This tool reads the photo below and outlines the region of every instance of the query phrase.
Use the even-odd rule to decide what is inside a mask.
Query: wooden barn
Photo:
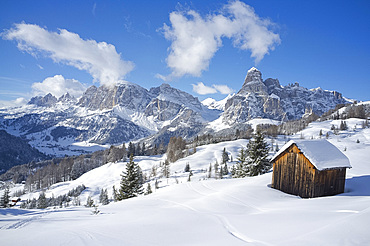
[[[344,192],[346,172],[346,168],[351,168],[349,160],[343,153],[328,141],[319,139],[321,140],[293,140],[284,145],[276,155],[272,158],[273,168],[272,187],[287,193],[299,196],[303,198],[309,198],[333,195]]]

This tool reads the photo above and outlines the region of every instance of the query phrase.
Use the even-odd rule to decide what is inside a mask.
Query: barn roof
[[[319,170],[331,169],[338,168],[351,168],[349,160],[341,151],[328,141],[324,139],[318,140],[292,140],[286,143],[274,156],[270,161],[273,161],[292,145],[295,144],[311,163]]]

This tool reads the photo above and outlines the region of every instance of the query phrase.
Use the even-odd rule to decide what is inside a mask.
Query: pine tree
[[[229,170],[227,164],[225,163],[223,170],[223,175],[228,175],[229,174]]]
[[[212,164],[210,163],[208,171],[208,178],[211,178],[212,172]]]
[[[91,196],[88,196],[86,203],[85,207],[86,206],[87,207],[93,207],[94,205],[94,201]]]
[[[118,196],[118,200],[121,200],[130,198],[135,197],[141,194],[143,194],[143,186],[142,173],[138,165],[134,163],[133,158],[133,154],[131,154],[130,157],[129,161],[126,166],[126,172],[123,172],[121,180],[119,192]]]
[[[255,176],[266,173],[271,167],[271,165],[268,159],[267,159],[269,152],[269,148],[264,138],[264,136],[261,132],[257,132],[253,139],[250,140],[247,146],[247,153],[249,165],[249,175],[251,176]]]
[[[229,161],[229,156],[227,152],[226,153],[226,148],[224,148],[222,154],[222,164],[226,164],[227,161]]]
[[[220,176],[219,169],[219,165],[216,159],[216,163],[214,165],[215,179],[218,179]]]
[[[191,182],[191,176],[193,176],[193,174],[191,170],[190,169],[188,177],[187,182]]]
[[[131,142],[129,142],[127,154],[129,158],[131,155],[135,155],[135,147],[133,143]]]
[[[152,193],[152,189],[150,184],[148,181],[146,190],[144,194],[147,195],[151,194]]]
[[[10,200],[9,189],[10,188],[6,187],[3,193],[3,194],[0,199],[0,207],[8,207],[9,202]]]
[[[43,209],[47,208],[48,204],[47,206],[47,201],[46,196],[44,192],[41,192],[37,201],[37,208],[39,209]]]
[[[184,172],[189,172],[190,170],[190,164],[188,163],[186,163],[186,165],[184,169]]]
[[[236,166],[233,166],[232,171],[232,177],[235,178],[242,178],[248,176],[249,172],[249,167],[247,159],[247,153],[245,149],[243,148],[241,148],[237,157],[237,162]]]
[[[113,184],[112,190],[114,203],[115,202],[119,201],[118,200],[118,196],[119,196],[117,191],[114,185]]]
[[[108,192],[106,188],[105,190],[103,189],[102,188],[99,196],[99,201],[102,205],[106,205],[109,204]]]
[[[162,176],[166,178],[169,178],[170,176],[170,164],[168,160],[169,159],[166,159],[162,166]]]

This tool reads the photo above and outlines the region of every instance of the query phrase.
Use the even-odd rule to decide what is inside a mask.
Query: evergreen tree
[[[109,204],[108,192],[106,188],[105,190],[103,189],[102,188],[99,196],[99,201],[102,205],[106,205]]]
[[[222,154],[222,164],[226,164],[227,161],[229,161],[229,156],[227,152],[226,153],[226,148],[224,148]]]
[[[150,184],[148,181],[146,190],[144,194],[147,195],[151,194],[152,193],[152,189]]]
[[[208,171],[208,178],[211,178],[212,172],[212,164],[210,163]]]
[[[215,179],[218,179],[220,176],[219,165],[216,159],[216,163],[214,165]]]
[[[346,122],[347,121],[341,121],[339,129],[342,130],[347,130],[348,128]]]
[[[170,174],[170,164],[168,160],[169,159],[166,159],[162,166],[162,176],[166,178],[169,178]]]
[[[43,209],[47,208],[48,205],[47,202],[46,196],[44,192],[41,192],[37,201],[37,208],[39,209]]]
[[[184,170],[184,172],[189,172],[190,170],[190,164],[188,163],[187,162]]]
[[[143,141],[141,149],[142,155],[146,155],[147,154],[146,151],[147,153],[146,147],[144,142]]]
[[[119,196],[117,191],[114,185],[113,185],[112,189],[113,197],[114,202],[117,202],[119,200],[118,197]]]
[[[247,151],[243,148],[241,148],[237,157],[237,162],[236,166],[233,166],[232,171],[232,177],[235,178],[242,178],[248,176],[249,172],[249,164],[250,164],[247,159]]]
[[[193,174],[191,170],[190,169],[187,181],[188,182],[192,181],[191,180],[191,176],[193,176]]]
[[[0,207],[8,207],[8,205],[10,201],[9,189],[10,188],[6,187],[3,193],[3,194],[0,199]]]
[[[135,197],[141,194],[143,194],[143,186],[142,173],[139,167],[133,160],[133,154],[131,154],[130,157],[129,161],[126,166],[126,172],[123,172],[121,180],[119,192],[118,196],[118,200],[121,200],[130,198]]]
[[[124,142],[122,145],[122,154],[123,158],[122,156],[122,161],[126,161],[127,159],[127,150]]]
[[[268,159],[267,159],[269,152],[269,148],[264,138],[264,136],[261,132],[257,132],[253,139],[250,140],[247,146],[247,153],[249,165],[249,175],[251,176],[255,176],[266,173],[271,167],[271,165]]]
[[[94,205],[94,201],[91,196],[88,196],[87,201],[85,206],[88,207],[93,207]]]
[[[280,150],[277,142],[276,145],[275,152],[278,152]],[[328,133],[327,132],[327,134],[328,134]]]
[[[135,153],[135,147],[133,143],[131,142],[129,142],[127,154],[129,158],[132,154],[134,157]]]
[[[229,170],[226,162],[225,164],[222,172],[224,176],[225,175],[228,175],[229,174]]]

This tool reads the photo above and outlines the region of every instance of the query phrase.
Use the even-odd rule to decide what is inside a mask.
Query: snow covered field
[[[370,221],[370,129],[361,129],[361,120],[351,119],[347,121],[348,130],[334,136],[330,129],[332,124],[341,124],[331,121],[311,123],[307,129],[292,138],[298,138],[302,135],[308,138],[318,138],[320,129],[325,134],[330,131],[329,141],[340,149],[349,158],[353,168],[348,170],[345,193],[335,196],[310,199],[302,199],[270,188],[271,180],[271,172],[260,176],[241,179],[225,179],[221,180],[207,179],[207,169],[210,163],[214,164],[217,159],[220,163],[223,147],[230,153],[235,161],[240,147],[247,145],[247,140],[240,140],[198,147],[197,153],[171,164],[171,179],[160,179],[160,188],[151,194],[99,207],[100,212],[97,216],[92,214],[92,208],[78,207],[38,210],[0,209],[0,244],[23,245],[369,245],[370,239],[369,227]],[[100,189],[107,188],[111,197],[112,185],[118,186],[124,163],[110,163],[85,174],[75,181],[56,184],[47,191],[47,196],[64,194],[79,184],[83,184],[88,188],[81,194],[81,201],[83,205],[88,195],[92,195],[97,202]],[[152,167],[165,159],[161,155],[152,157],[137,157],[134,161],[139,163],[144,172],[148,172]],[[190,182],[186,182],[188,174],[183,172],[187,162],[195,174]],[[281,137],[278,142],[280,148],[287,140]],[[21,198],[38,197],[38,193]]]

